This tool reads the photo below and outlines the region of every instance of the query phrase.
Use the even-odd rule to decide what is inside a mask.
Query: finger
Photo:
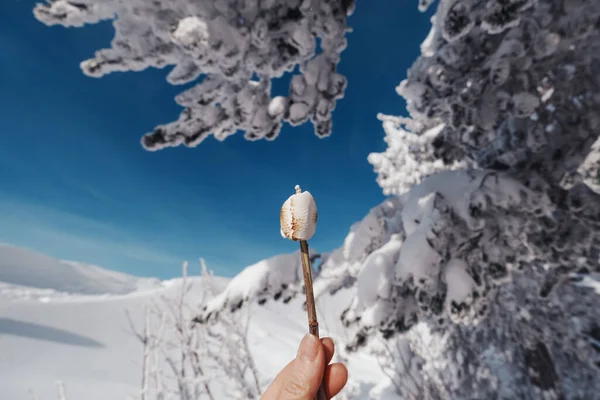
[[[348,371],[344,364],[336,363],[331,365],[327,366],[324,376],[325,385],[324,386],[325,392],[328,399],[332,398],[338,394],[347,382],[348,376]],[[277,399],[281,391],[286,375],[290,373],[294,360],[286,365],[263,394],[261,398],[263,400],[270,400]]]
[[[347,382],[348,377],[348,373],[347,369],[345,365],[340,363],[336,363],[331,365],[327,366],[324,376],[324,380],[325,384],[324,386],[325,392],[327,399],[330,399],[337,395],[345,385]]]
[[[277,398],[281,390],[283,382],[286,376],[290,373],[290,369],[292,368],[293,361],[285,366],[275,378],[263,394],[261,399],[266,400]],[[325,363],[328,364],[333,357],[335,347],[332,338],[327,337],[320,340],[324,348],[325,354]]]
[[[261,397],[262,400],[276,399],[280,394],[285,378],[290,373],[294,360],[285,366],[275,378]],[[325,354],[325,361],[327,365],[330,362],[334,355],[335,347],[333,340],[327,336],[326,338],[321,339]],[[337,385],[339,384],[338,380],[341,376],[335,371],[333,375],[333,385],[325,386],[327,387],[326,392],[336,393],[342,389],[337,389]],[[342,388],[345,383],[345,379],[347,379],[347,372],[342,371],[345,375],[341,374],[342,380]],[[337,370],[339,367],[336,363],[334,369]]]
[[[290,372],[293,366],[294,360],[290,361],[279,373],[275,378],[261,397],[261,400],[270,400],[277,399],[281,390],[284,381],[286,377]]]
[[[275,378],[263,394],[263,399],[268,399],[272,396],[278,395],[283,382],[289,371],[292,366],[293,361],[285,366]],[[333,357],[335,347],[334,343],[332,339],[328,337],[320,339],[324,348],[325,354],[325,363],[328,364],[330,363]]]
[[[320,341],[316,336],[307,334],[303,339],[300,345],[297,356],[291,368],[284,381],[278,400],[311,400],[315,397],[323,378],[325,363],[325,353]]]
[[[335,347],[334,343],[332,339],[328,337],[321,339],[321,343],[323,344],[325,355],[325,365],[329,364],[331,361],[333,357],[335,349]]]

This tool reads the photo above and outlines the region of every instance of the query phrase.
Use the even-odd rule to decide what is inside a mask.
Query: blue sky
[[[280,252],[296,251],[297,245],[279,237],[279,208],[297,183],[314,195],[319,209],[319,227],[310,245],[325,252],[339,246],[351,225],[384,199],[366,155],[384,149],[383,131],[376,113],[403,114],[404,104],[394,90],[418,54],[418,46],[429,30],[429,17],[418,12],[416,1],[360,1],[350,23],[353,29],[339,68],[349,79],[348,90],[335,109],[333,136],[320,141],[308,125],[296,128],[286,126],[276,141],[245,142],[240,133],[221,143],[211,138],[195,149],[177,148],[154,152],[144,152],[138,140],[158,124],[176,120],[180,110],[172,98],[183,89],[171,86],[164,80],[168,71],[152,69],[136,73],[115,73],[97,80],[81,74],[79,63],[110,43],[113,33],[110,22],[78,28],[47,27],[32,17],[33,0],[2,0],[0,10],[0,241],[40,251],[56,258],[81,261],[138,275],[166,278],[180,275],[180,262],[204,257],[217,274],[231,276],[247,265]]]

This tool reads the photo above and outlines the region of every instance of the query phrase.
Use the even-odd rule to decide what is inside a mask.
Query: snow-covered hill
[[[177,296],[182,283],[181,279],[159,282],[129,276],[82,264],[60,261],[22,249],[2,245],[0,251],[0,324],[0,399],[5,400],[28,400],[35,398],[52,400],[57,398],[56,381],[63,381],[68,400],[118,400],[138,397],[141,379],[142,346],[130,331],[126,316],[129,311],[136,326],[142,326],[145,306],[160,299]],[[258,368],[261,384],[265,387],[277,372],[294,356],[297,345],[306,330],[306,316],[298,298],[286,305],[279,302],[269,302],[262,306],[252,306],[249,333],[249,343]],[[324,296],[319,303],[322,333],[346,341],[339,315],[350,294],[342,291],[333,298]],[[356,388],[368,399],[367,392],[383,379],[374,360],[368,356],[357,353],[348,361],[351,377]],[[188,295],[192,305],[201,298],[200,277],[191,277],[194,287]],[[218,288],[224,288],[228,280],[224,278],[216,278]],[[229,398],[215,388],[217,399]]]
[[[4,293],[4,297],[8,297],[8,291],[12,297],[87,295],[107,295],[126,294],[145,288],[151,288],[160,284],[157,279],[136,277],[94,266],[71,261],[60,261],[33,251],[0,243],[0,293]]]

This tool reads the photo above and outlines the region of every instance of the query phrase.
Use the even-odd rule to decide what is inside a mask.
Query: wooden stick
[[[306,302],[308,318],[309,333],[319,338],[319,328],[316,310],[312,281],[312,272],[309,254],[308,242],[304,240],[300,240],[301,257],[306,294]],[[322,383],[315,398],[317,400],[327,400],[324,389],[323,383]]]
[[[312,281],[312,272],[309,255],[309,250],[307,241],[301,240],[300,245],[305,286],[306,292],[306,300],[308,319],[309,333],[315,335],[318,339],[319,335],[319,328],[314,297]]]

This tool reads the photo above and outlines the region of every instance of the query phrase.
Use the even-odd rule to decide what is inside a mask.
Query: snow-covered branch
[[[302,291],[303,277],[299,251],[289,254],[280,254],[247,267],[230,282],[224,291],[218,294],[204,305],[201,313],[195,318],[195,322],[204,323],[211,319],[216,318],[222,310],[234,312],[240,309],[249,302],[255,300],[261,305],[266,303],[270,298],[288,303],[297,293]],[[320,256],[311,249],[311,260],[316,259]]]
[[[440,0],[430,33],[421,47],[422,53],[397,89],[398,93],[406,99],[411,119],[397,118],[411,132],[419,136],[429,136],[433,127],[443,125],[435,138],[403,139],[404,145],[393,142],[402,132],[390,126],[389,118],[384,124],[390,148],[383,154],[369,157],[380,175],[379,179],[387,193],[402,193],[408,188],[404,181],[390,181],[394,163],[402,163],[411,172],[414,168],[412,160],[417,160],[424,176],[436,171],[431,167],[440,161],[450,169],[459,161],[485,168],[512,172],[521,175],[535,172],[550,183],[558,183],[567,172],[576,170],[588,153],[597,136],[600,120],[598,109],[600,36],[596,22],[600,11],[600,3],[584,0],[564,2],[551,0]],[[404,150],[397,152],[405,146],[416,155],[407,157]],[[431,142],[429,150],[423,152],[422,141]],[[428,1],[421,4],[425,10],[433,1]]]
[[[176,100],[184,109],[178,120],[158,127],[143,138],[142,143],[148,150],[157,150],[169,146],[196,146],[211,134],[220,141],[242,129],[247,140],[276,139],[284,121],[296,126],[311,119],[318,137],[328,136],[332,130],[331,115],[337,100],[344,96],[346,78],[336,72],[341,53],[346,47],[346,18],[354,9],[354,0],[211,0],[205,1],[175,0],[147,2],[142,0],[121,1],[115,0],[47,0],[34,8],[35,17],[46,24],[77,27],[107,19],[114,20],[115,35],[110,48],[97,51],[94,57],[81,63],[82,70],[89,76],[98,77],[117,71],[140,71],[149,67],[161,68],[174,66],[167,77],[169,83],[176,85],[192,82],[202,76],[200,83],[179,95]],[[297,68],[299,72],[292,77],[288,96],[271,97],[271,80]]]
[[[420,127],[413,127],[413,131],[403,129],[402,125],[413,126],[414,120],[406,118],[379,115],[379,119],[383,122],[387,147],[383,153],[371,153],[368,158],[378,176],[377,181],[385,195],[398,195],[406,192],[413,186],[421,182],[423,178],[438,172],[466,167],[469,163],[453,160],[448,163],[444,160],[435,157],[433,143],[439,139],[440,132],[444,131],[445,125],[441,124],[425,130]],[[417,135],[411,132],[421,130],[423,134]]]

